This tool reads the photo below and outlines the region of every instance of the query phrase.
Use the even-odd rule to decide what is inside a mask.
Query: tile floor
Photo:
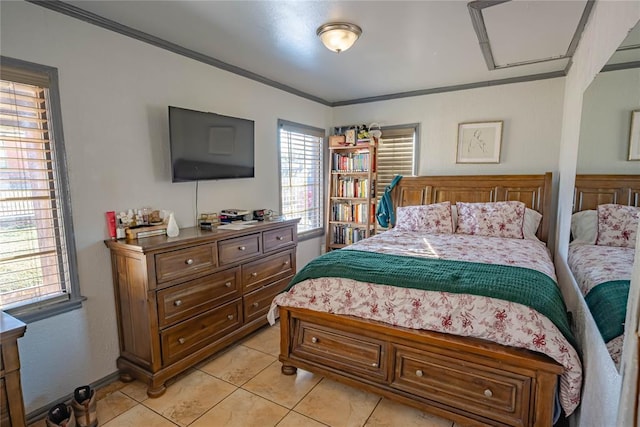
[[[281,364],[277,359],[279,352],[279,326],[264,327],[236,345],[216,355],[180,376],[168,386],[166,392],[160,398],[147,398],[145,385],[140,382],[124,383],[117,381],[97,390],[99,424],[104,427],[170,427],[179,426],[202,427],[271,427],[319,427],[323,426],[340,427],[396,427],[455,427],[454,423],[393,402],[373,394],[355,389],[302,370],[292,377],[280,373]],[[29,427],[44,427],[46,423],[42,419]]]

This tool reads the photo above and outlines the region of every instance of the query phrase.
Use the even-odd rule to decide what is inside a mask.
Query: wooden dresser
[[[120,346],[120,356],[116,362],[123,382],[136,378],[148,383],[147,393],[151,398],[164,394],[166,381],[266,324],[266,315],[273,297],[285,288],[296,271],[297,219],[259,222],[242,230],[217,229],[209,231],[192,228],[181,229],[178,237],[157,236],[134,240],[105,241],[111,252],[112,267]]]
[[[20,364],[17,340],[24,335],[27,326],[22,322],[5,313],[0,311],[0,427],[22,427],[26,426],[25,415],[20,376]]]

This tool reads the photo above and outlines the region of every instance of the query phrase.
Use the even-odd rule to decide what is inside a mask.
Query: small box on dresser
[[[198,227],[181,229],[178,237],[159,236],[127,241],[105,241],[111,252],[112,267],[120,346],[120,354],[117,365],[123,380],[140,379],[148,384],[147,394],[152,398],[164,393],[167,381],[266,324],[266,315],[273,297],[287,286],[296,271],[297,225],[299,219],[265,221],[237,230],[223,229],[202,230]]]

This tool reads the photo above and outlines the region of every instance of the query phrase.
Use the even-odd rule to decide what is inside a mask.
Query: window
[[[79,307],[81,299],[79,295],[71,215],[59,105],[56,69],[3,57],[0,72],[0,308],[25,321],[31,321]]]
[[[418,129],[419,124],[412,124],[410,125],[402,125],[382,128],[382,135],[378,143],[376,198],[378,202],[387,187],[396,175],[409,176],[415,175],[416,167],[416,152]],[[376,225],[378,229],[382,229],[378,223]]]
[[[324,223],[323,216],[323,200],[324,172],[323,154],[324,130],[280,120],[278,121],[279,135],[280,184],[281,203],[280,213],[287,218],[301,218],[298,228],[299,237],[309,237],[322,235]]]

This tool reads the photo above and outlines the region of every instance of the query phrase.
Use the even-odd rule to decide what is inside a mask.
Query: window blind
[[[49,120],[47,79],[36,74],[13,71],[5,66],[2,70],[0,85],[0,309],[7,309],[26,304],[43,304],[69,298],[70,280],[63,214],[58,193],[58,174]]]
[[[300,218],[298,229],[298,234],[321,234],[323,229],[323,190],[324,184],[323,169],[323,152],[324,130],[305,126],[281,120],[279,124],[279,133],[281,200],[281,214],[287,218]]]
[[[396,175],[409,176],[414,175],[415,165],[415,127],[399,127],[397,128],[388,129],[382,128],[382,134],[378,146],[377,171],[376,196],[378,202],[384,191],[386,186],[388,186]]]

